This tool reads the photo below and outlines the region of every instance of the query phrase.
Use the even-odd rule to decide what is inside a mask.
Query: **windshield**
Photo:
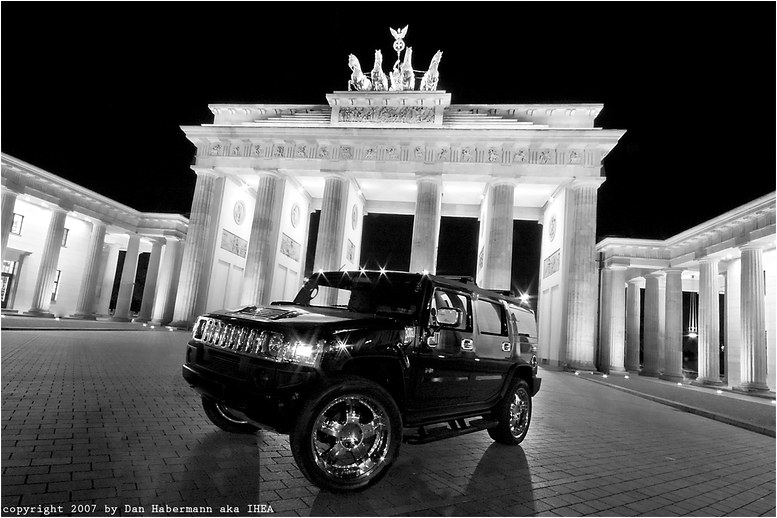
[[[346,308],[351,311],[372,314],[416,315],[422,299],[423,284],[420,276],[408,274],[372,272],[327,272],[314,275],[302,288],[294,300],[295,304],[306,306],[333,307]]]

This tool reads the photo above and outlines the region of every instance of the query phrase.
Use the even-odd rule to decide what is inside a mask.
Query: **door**
[[[513,347],[509,337],[508,324],[505,306],[502,302],[479,296],[475,303],[475,359],[473,363],[474,372],[470,397],[471,402],[478,403],[497,399],[504,384],[510,366]]]
[[[437,408],[446,409],[453,405],[466,403],[470,393],[470,376],[475,356],[473,351],[472,328],[472,302],[469,294],[448,288],[436,287],[431,303],[430,316],[426,332],[422,334],[423,343],[419,344],[419,353],[414,363],[416,367],[413,409],[430,409]],[[455,308],[459,315],[458,322],[450,325],[440,325],[436,320],[436,313],[439,308]]]
[[[4,260],[2,266],[2,308],[4,309],[8,308],[14,286],[14,282],[17,272],[17,267],[18,263],[15,261]]]

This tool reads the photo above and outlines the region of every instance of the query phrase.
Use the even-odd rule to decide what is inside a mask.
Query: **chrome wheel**
[[[316,465],[330,477],[343,480],[350,480],[368,477],[385,462],[388,450],[391,446],[391,428],[386,411],[379,402],[366,395],[349,395],[334,399],[321,411],[315,420],[310,444]]]
[[[520,437],[524,435],[529,424],[528,419],[530,406],[530,395],[521,387],[515,393],[509,408],[509,425],[510,431],[513,437]]]
[[[490,416],[492,420],[497,421],[497,425],[487,430],[491,438],[500,443],[510,445],[516,445],[521,443],[527,435],[531,421],[532,403],[528,384],[521,379],[493,410]]]

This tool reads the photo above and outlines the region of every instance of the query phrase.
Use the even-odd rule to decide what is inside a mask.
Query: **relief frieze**
[[[560,150],[553,149],[521,148],[506,150],[488,147],[429,147],[422,145],[415,145],[408,147],[390,145],[386,146],[369,143],[363,146],[343,145],[336,143],[329,145],[312,145],[308,142],[277,144],[267,142],[257,143],[232,143],[221,141],[198,146],[198,154],[202,156],[233,158],[248,157],[252,158],[301,159],[314,158],[328,160],[410,161],[476,163],[512,165],[562,165],[592,167],[600,163],[607,154],[607,150],[572,149]]]
[[[401,107],[388,106],[386,107],[356,107],[340,108],[338,115],[338,122],[355,123],[361,122],[376,123],[391,123],[416,124],[433,123],[435,119],[435,110],[431,108],[407,106]]]

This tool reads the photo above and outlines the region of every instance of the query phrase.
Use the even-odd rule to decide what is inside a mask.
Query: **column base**
[[[624,376],[629,374],[629,373],[626,369],[622,368],[609,368],[607,374],[610,375]]]
[[[659,379],[668,381],[677,382],[683,382],[685,378],[682,374],[672,374],[666,373],[661,375],[660,374]]]
[[[175,321],[167,324],[166,323],[166,327],[171,327],[176,329],[185,330],[189,330],[193,327],[193,323],[185,321]]]
[[[695,380],[691,381],[691,385],[702,386],[714,387],[719,386],[723,386],[726,384],[719,379],[713,378],[701,378],[697,377]]]
[[[148,323],[152,320],[149,318],[142,317],[132,318],[132,322],[141,323]]]
[[[21,314],[25,315],[42,318],[55,318],[56,316],[51,311],[35,309],[31,309]]]
[[[771,390],[766,384],[762,383],[746,382],[748,383],[743,383],[738,386],[732,387],[732,390],[736,392],[748,394],[768,392]]]
[[[92,314],[89,315],[85,314],[80,314],[76,313],[78,314],[74,314],[67,317],[68,319],[81,320],[90,320],[92,321],[97,320],[96,316]]]
[[[581,371],[588,371],[595,372],[598,370],[594,363],[581,362],[579,363],[570,363],[572,362],[563,364],[563,370],[568,372],[572,372],[580,370]]]
[[[157,319],[152,319],[150,322],[151,325],[166,327],[170,325],[170,321]]]
[[[661,376],[661,372],[657,371],[651,371],[643,370],[639,372],[640,377],[641,376],[658,378]]]
[[[110,321],[117,322],[132,322],[132,319],[128,317],[117,317],[115,316],[110,318]]]

